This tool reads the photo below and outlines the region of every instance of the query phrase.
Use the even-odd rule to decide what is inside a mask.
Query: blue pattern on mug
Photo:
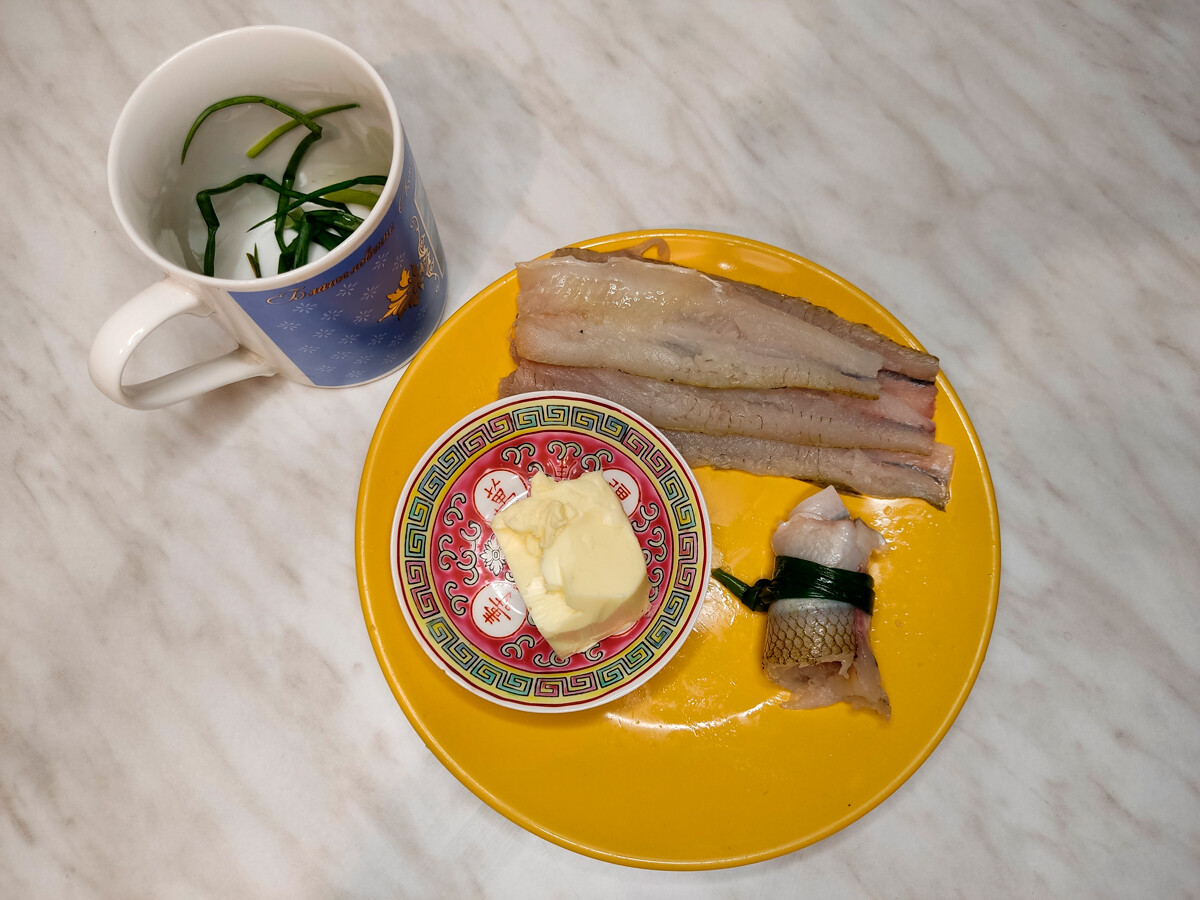
[[[338,265],[320,272],[310,279],[272,291],[229,292],[267,335],[316,386],[333,387],[353,385],[384,376],[409,360],[439,324],[446,299],[444,256],[434,219],[405,137],[402,181],[391,207],[366,241]]]

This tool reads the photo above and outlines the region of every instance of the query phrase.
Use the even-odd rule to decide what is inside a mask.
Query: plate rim
[[[446,676],[478,697],[503,707],[531,714],[565,714],[597,708],[608,704],[639,688],[661,671],[680,650],[696,624],[705,602],[713,553],[711,524],[700,486],[678,450],[658,429],[642,417],[620,404],[610,400],[572,391],[545,390],[500,398],[466,414],[433,440],[409,473],[397,499],[390,535],[389,553],[393,584],[401,612],[419,646]],[[518,402],[520,398],[530,403],[562,398],[611,407],[657,439],[670,453],[673,468],[681,473],[696,496],[703,541],[699,584],[688,593],[695,594],[681,633],[644,669],[598,697],[578,703],[536,705],[516,703],[481,690],[434,652],[425,638],[420,634],[409,605],[403,598],[397,550],[397,541],[403,508],[411,490],[428,463],[450,437],[472,423],[484,420],[497,410]]]
[[[605,862],[645,869],[692,871],[736,867],[774,859],[815,844],[855,823],[895,793],[929,758],[959,716],[977,680],[993,633],[1001,581],[1001,530],[993,480],[975,426],[943,370],[935,380],[964,428],[973,458],[979,468],[991,539],[991,579],[984,625],[971,660],[971,668],[946,715],[908,764],[854,811],[803,837],[755,852],[705,858],[673,859],[638,857],[598,849],[551,830],[504,801],[470,775],[423,724],[400,685],[399,677],[388,662],[373,614],[364,561],[368,487],[372,470],[380,464],[379,449],[385,427],[411,368],[433,352],[439,333],[518,277],[515,267],[479,290],[439,327],[406,368],[381,412],[364,461],[355,518],[356,571],[362,610],[376,659],[398,705],[421,740],[455,778],[494,810],[524,829],[562,848]],[[827,278],[874,309],[912,348],[926,349],[890,310],[838,274],[794,252],[755,239],[704,229],[669,228],[631,230],[594,237],[560,246],[593,249],[597,247],[630,246],[654,238],[694,240],[776,256]],[[550,256],[553,249],[537,258]]]

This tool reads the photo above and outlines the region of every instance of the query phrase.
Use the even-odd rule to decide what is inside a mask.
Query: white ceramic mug
[[[90,352],[89,369],[96,386],[114,401],[140,410],[162,407],[242,379],[277,374],[309,386],[344,387],[378,379],[404,365],[439,324],[445,302],[444,258],[436,226],[390,93],[375,70],[355,52],[325,35],[291,27],[255,26],[217,34],[184,49],[154,70],[133,93],[117,122],[109,149],[108,176],[115,213],[134,242],[167,276],[128,301],[101,327]],[[278,182],[292,152],[308,130],[298,126],[253,159],[246,150],[289,118],[259,103],[239,105],[214,114],[198,129],[182,163],[183,141],[198,113],[219,100],[242,95],[263,95],[305,112],[351,101],[361,106],[320,117],[322,135],[304,156],[295,188],[303,193],[365,174],[388,176],[379,199],[355,231],[339,245],[291,271],[274,275],[278,248],[271,222],[249,233],[246,227],[275,212],[277,195],[253,183],[216,198],[221,224],[216,239],[217,277],[199,274],[208,232],[195,201],[197,191],[224,185],[246,173],[263,172]],[[168,320],[183,314],[214,317],[240,344],[233,352],[139,384],[122,383],[124,367],[144,336]],[[245,254],[256,244],[263,278],[256,277]]]

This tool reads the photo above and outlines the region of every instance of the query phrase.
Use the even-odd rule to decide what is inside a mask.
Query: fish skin
[[[854,622],[856,651],[852,664],[843,671],[841,662],[833,661],[806,666],[783,663],[764,663],[764,672],[769,679],[790,694],[779,704],[783,709],[800,710],[827,707],[839,702],[846,702],[853,708],[874,711],[886,719],[891,717],[890,701],[882,686],[878,665],[870,646],[869,637],[871,617],[859,610],[855,610]]]
[[[874,400],[800,388],[761,389],[711,388],[660,381],[605,368],[549,365],[520,358],[516,370],[500,382],[500,397],[540,390],[568,390],[600,396],[627,407],[660,428],[715,434],[740,434],[814,446],[886,449],[928,455],[934,448],[933,421],[919,417],[908,406],[885,394]]]
[[[914,498],[924,500],[938,509],[944,509],[950,498],[950,480],[955,452],[949,445],[936,443],[928,456],[893,451],[814,447],[739,435],[716,436],[664,429],[664,434],[692,467],[708,465],[718,468],[737,469],[757,474],[790,477],[821,485],[830,485],[848,492],[881,498]]]
[[[843,673],[853,660],[856,648],[854,628],[854,608],[848,604],[811,598],[789,598],[775,601],[768,609],[768,618],[763,657],[764,665],[790,665],[811,666],[828,662],[839,662]]]

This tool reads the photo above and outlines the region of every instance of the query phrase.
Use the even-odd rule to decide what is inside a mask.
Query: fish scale
[[[776,601],[769,608],[763,660],[765,666],[774,663],[808,665],[853,658],[856,648],[854,607],[845,603],[804,598],[791,598]]]

